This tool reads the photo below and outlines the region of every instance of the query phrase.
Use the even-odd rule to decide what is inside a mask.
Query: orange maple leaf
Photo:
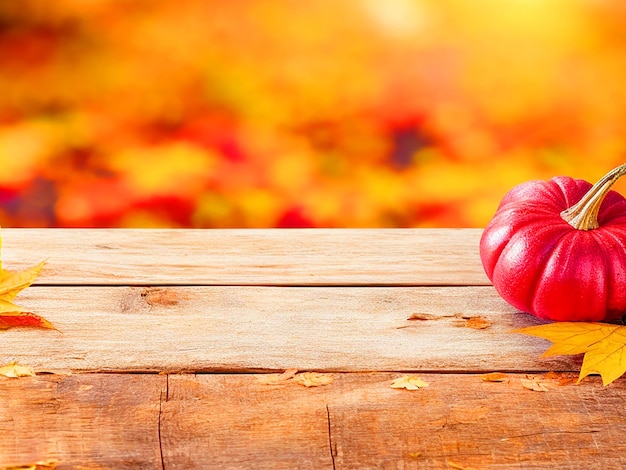
[[[608,385],[623,375],[626,371],[626,326],[595,322],[556,322],[514,330],[516,332],[536,336],[552,341],[553,345],[541,356],[546,357],[561,355],[585,354],[577,383],[590,374],[598,374],[602,377],[603,385]]]
[[[1,257],[0,255],[0,329],[6,329],[16,326],[27,326],[49,328],[54,329],[53,325],[43,318],[33,313],[28,310],[13,303],[14,299],[18,293],[32,284],[45,264],[45,261],[23,271],[17,272],[13,272],[3,269]],[[0,251],[2,246],[2,239],[0,235]]]

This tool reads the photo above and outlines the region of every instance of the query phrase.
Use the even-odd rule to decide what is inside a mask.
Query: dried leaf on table
[[[429,386],[429,384],[423,380],[416,376],[410,375],[397,378],[392,381],[391,388],[404,388],[408,390],[418,390]]]
[[[561,355],[569,355],[584,354],[583,362],[578,379],[578,383],[585,377],[591,374],[599,374],[605,386],[610,384],[626,372],[626,326],[594,322],[556,322],[515,330],[515,332],[536,336],[552,341],[553,345],[544,353],[542,357]]]
[[[20,365],[14,362],[1,367],[0,368],[0,375],[7,377],[14,378],[29,376],[35,376],[35,372],[29,367]]]
[[[268,374],[258,374],[254,377],[261,383],[265,385],[276,385],[284,383],[288,380],[293,379],[299,369],[291,368],[293,369],[287,369],[281,374],[276,373]]]
[[[328,374],[313,372],[304,372],[296,375],[294,379],[295,382],[306,387],[313,387],[327,385],[333,382],[333,378],[332,374]]]
[[[524,378],[520,379],[522,386],[526,389],[539,392],[546,392],[558,385],[551,380],[547,380],[543,378],[535,376],[527,376]]]
[[[1,466],[0,470],[49,470],[56,469],[58,464],[58,460],[54,459],[49,459],[45,461],[39,461],[27,464],[17,465],[13,465],[2,467]]]
[[[26,309],[15,304],[12,302],[18,293],[32,284],[45,264],[45,261],[23,271],[15,272],[4,270],[0,256],[0,329],[5,329],[18,326],[38,327],[54,329],[53,325],[42,317],[31,312]],[[2,240],[0,236],[0,250],[2,245]]]
[[[481,377],[482,380],[488,382],[503,382],[508,380],[508,375],[504,373],[497,372],[493,372],[491,373],[483,374]]]

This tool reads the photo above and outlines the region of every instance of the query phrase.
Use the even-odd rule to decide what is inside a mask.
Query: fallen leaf
[[[327,374],[312,372],[305,372],[298,374],[294,377],[294,381],[299,384],[308,387],[312,387],[328,385],[334,381],[332,374]]]
[[[2,265],[1,255],[0,257],[0,329],[5,329],[18,326],[38,327],[54,329],[53,325],[43,318],[12,302],[19,292],[28,287],[32,284],[45,264],[45,260],[37,265],[20,272],[13,272],[5,270]],[[2,246],[2,239],[0,236],[0,250]]]
[[[493,372],[491,373],[483,374],[481,377],[482,380],[488,382],[503,382],[508,380],[508,375],[504,373],[497,372]]]
[[[268,374],[261,374],[255,375],[255,378],[261,383],[265,385],[277,385],[285,382],[293,378],[297,374],[298,369],[293,368],[291,369],[287,369],[281,374],[276,373]]]
[[[594,322],[556,322],[515,330],[515,332],[539,337],[550,340],[554,343],[541,357],[548,357],[558,355],[566,355],[585,354],[577,383],[590,374],[598,374],[602,377],[603,385],[608,385],[623,375],[626,371],[626,326]]]
[[[540,392],[546,392],[555,387],[556,385],[553,381],[547,380],[534,376],[526,376],[525,378],[519,379],[523,387],[529,390]]]
[[[6,377],[15,378],[29,376],[35,376],[35,373],[30,367],[18,365],[16,362],[14,362],[7,365],[0,367],[0,374]]]
[[[413,459],[417,459],[421,457],[422,455],[422,453],[420,452],[410,452],[412,453],[408,453],[408,457],[412,458]]]
[[[38,461],[33,463],[20,465],[13,465],[2,467],[2,470],[34,470],[55,469],[59,461],[55,459],[49,459],[45,461]]]
[[[405,376],[397,378],[392,381],[391,388],[404,388],[408,390],[418,390],[429,386],[429,384],[418,377],[410,375],[412,376]]]

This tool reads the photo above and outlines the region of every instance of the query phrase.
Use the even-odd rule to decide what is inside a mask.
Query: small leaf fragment
[[[488,382],[503,382],[508,380],[508,375],[504,373],[497,372],[493,372],[491,373],[483,374],[481,377],[482,380]]]
[[[404,388],[412,391],[421,389],[429,386],[429,384],[423,380],[416,376],[412,375],[408,375],[397,378],[392,381],[391,388],[399,389]]]
[[[290,381],[306,387],[314,387],[326,385],[332,383],[334,379],[332,374],[326,374],[314,372],[305,372],[298,374],[298,369],[286,369],[282,374],[261,374],[255,375],[256,379],[261,383],[265,385],[279,385]]]
[[[46,469],[51,470],[56,469],[58,464],[58,460],[54,459],[49,459],[45,461],[39,461],[28,464],[18,465],[13,465],[2,467],[1,470],[42,470]]]
[[[295,382],[306,387],[314,387],[327,385],[333,382],[334,378],[333,378],[332,374],[328,374],[313,372],[302,372],[304,373],[297,374],[294,378],[294,382]]]
[[[538,392],[546,392],[557,385],[549,380],[542,379],[538,377],[532,376],[526,376],[526,378],[519,379],[522,385],[526,389]]]
[[[29,367],[20,365],[15,362],[13,362],[4,366],[0,367],[0,375],[11,378],[14,378],[30,376],[36,376],[35,372]]]
[[[293,368],[291,369],[287,369],[281,374],[276,373],[270,374],[258,374],[254,377],[261,383],[265,385],[277,385],[285,382],[293,378],[297,374],[298,369]]]

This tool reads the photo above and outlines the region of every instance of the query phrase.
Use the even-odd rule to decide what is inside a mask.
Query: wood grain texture
[[[49,262],[37,282],[41,284],[95,285],[489,285],[478,256],[478,243],[482,230],[478,229],[247,229],[220,230],[91,229],[2,229],[5,269],[19,270],[47,258]]]
[[[521,382],[530,372],[580,370],[580,357],[539,358],[549,342],[510,331],[539,322],[504,303],[486,279],[478,258],[478,230],[119,230],[4,229],[4,268],[18,270],[49,257],[49,263],[36,285],[22,292],[15,301],[50,320],[60,331],[19,328],[3,331],[0,364],[15,361],[51,375],[10,379],[0,377],[0,467],[58,458],[58,470],[81,469],[436,469],[616,469],[625,467],[626,380],[622,378],[604,389],[598,377],[587,378],[580,386],[551,384],[544,393],[527,390]],[[250,372],[289,369],[329,371],[335,379],[329,386],[308,389],[290,380],[276,385],[264,385]],[[419,374],[430,386],[416,391],[390,389],[391,380],[410,371]],[[483,382],[476,372],[516,371],[501,383]]]
[[[522,387],[523,374],[510,374],[504,383],[489,383],[472,374],[419,374],[430,386],[416,391],[389,388],[392,381],[401,373],[335,373],[331,385],[308,389],[290,380],[278,385],[264,385],[253,374],[149,375],[123,374],[87,374],[10,379],[0,378],[0,395],[4,400],[0,412],[0,466],[23,464],[39,460],[58,459],[58,470],[127,469],[336,469],[447,469],[456,467],[482,469],[618,469],[626,466],[626,445],[622,438],[626,428],[626,411],[622,405],[626,395],[626,383],[622,378],[605,389],[597,377],[587,379],[580,385],[555,385],[546,392],[533,392]]]
[[[403,370],[461,371],[522,370],[571,370],[580,367],[579,357],[539,358],[549,343],[542,339],[511,333],[512,329],[536,324],[534,317],[519,313],[499,298],[492,287],[158,287],[85,287],[32,287],[21,293],[17,302],[47,318],[60,330],[12,329],[2,333],[3,348],[0,354],[0,363],[16,360],[44,371],[69,369],[83,371],[242,371],[292,368],[341,371]],[[470,317],[485,322],[484,329],[471,328]]]
[[[326,407],[327,391],[320,388],[306,389],[302,386],[279,387],[263,385],[252,375],[239,375],[222,375],[170,376],[168,399],[162,406],[162,425],[161,429],[164,467],[169,470],[179,470],[212,468],[221,469],[333,469],[333,459],[330,450],[328,412]]]
[[[61,462],[57,470],[80,469],[161,469],[161,453],[159,441],[159,418],[161,397],[165,397],[167,377],[154,375],[103,375],[89,374],[75,376],[46,375],[13,379],[0,377],[0,395],[2,402],[0,409],[0,468],[10,465],[19,465],[56,458]]]
[[[621,404],[626,394],[625,381],[619,380],[614,387],[603,388],[596,378],[579,385],[556,386],[547,392],[534,392],[523,388],[520,382],[524,375],[511,375],[505,383],[486,383],[477,375],[421,374],[430,387],[415,391],[390,389],[391,380],[401,374],[376,373],[372,374],[335,374],[332,385],[308,389],[292,382],[271,386],[260,384],[253,376],[239,375],[170,376],[168,400],[163,406],[161,435],[163,440],[165,469],[212,468],[240,469],[245,468],[360,469],[450,469],[453,464],[476,469],[615,469],[624,468],[626,445],[621,438],[626,429],[626,412]]]

